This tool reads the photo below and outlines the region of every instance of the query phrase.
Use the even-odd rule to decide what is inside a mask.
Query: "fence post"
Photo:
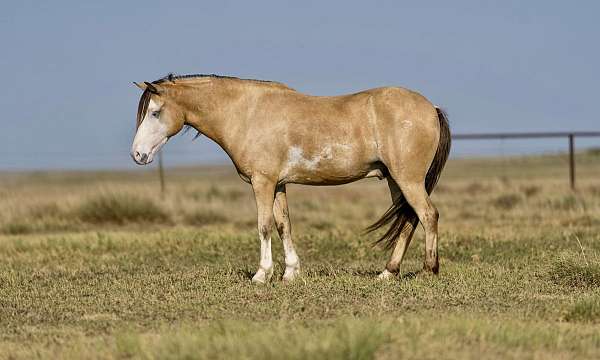
[[[569,141],[569,165],[570,185],[572,190],[575,190],[575,162],[574,155],[575,157],[574,150],[574,135],[575,134],[571,133],[568,135]]]
[[[164,198],[165,196],[165,187],[164,174],[163,161],[163,157],[162,150],[160,150],[158,156],[158,168],[160,181],[161,197]]]

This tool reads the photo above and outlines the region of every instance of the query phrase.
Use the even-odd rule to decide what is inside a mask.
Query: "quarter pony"
[[[378,278],[388,279],[397,274],[418,222],[424,226],[426,247],[424,269],[437,274],[439,269],[438,254],[438,211],[428,196],[435,186],[449,154],[451,137],[445,113],[418,93],[398,87],[382,87],[342,96],[312,96],[300,93],[280,83],[213,75],[170,75],[152,82],[135,83],[143,90],[137,113],[137,129],[131,152],[134,161],[141,165],[150,163],[158,150],[174,135],[187,125],[218,143],[230,157],[242,179],[252,185],[256,201],[260,247],[259,267],[252,280],[259,283],[268,282],[272,275],[271,233],[274,222],[283,244],[286,268],[282,279],[288,282],[299,275],[300,262],[292,241],[285,184],[328,185],[344,184],[369,177],[386,178],[391,193],[392,205],[378,221],[369,227],[370,231],[389,225],[388,229],[378,241],[393,250],[390,259]]]

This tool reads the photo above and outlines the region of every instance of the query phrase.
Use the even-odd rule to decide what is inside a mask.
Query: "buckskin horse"
[[[343,96],[309,96],[277,82],[212,75],[190,75],[176,76],[171,74],[152,82],[134,83],[143,90],[137,112],[137,129],[130,154],[136,163],[142,165],[150,163],[157,152],[168,140],[188,125],[219,144],[232,160],[240,177],[252,186],[256,202],[260,245],[260,263],[252,281],[260,283],[269,282],[273,272],[271,237],[273,222],[283,243],[286,268],[282,279],[289,282],[300,274],[300,262],[292,241],[285,184],[324,185],[344,184],[370,177],[386,178],[393,203],[380,219],[366,230],[371,231],[390,225],[378,241],[393,252],[379,278],[386,279],[396,276],[419,220],[425,231],[425,253],[424,270],[438,274],[438,212],[429,196],[436,184],[449,154],[451,138],[446,114],[417,92],[397,87],[381,87]]]

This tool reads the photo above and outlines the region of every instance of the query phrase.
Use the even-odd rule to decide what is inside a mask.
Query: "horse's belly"
[[[292,174],[283,178],[281,182],[286,183],[291,183],[309,185],[338,185],[353,182],[365,178],[368,171],[366,172],[361,172],[352,174],[348,173],[330,174],[323,174],[316,172],[313,173],[307,172]]]
[[[348,183],[364,178],[370,174],[378,167],[374,164],[376,159],[373,159],[367,154],[359,152],[353,152],[351,148],[341,145],[335,146],[326,146],[319,152],[310,156],[305,155],[302,149],[292,147],[289,151],[286,164],[281,172],[280,178],[281,182],[314,185],[334,185]]]

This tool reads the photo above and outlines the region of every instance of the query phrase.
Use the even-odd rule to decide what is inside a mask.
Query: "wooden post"
[[[164,176],[163,159],[162,150],[160,150],[158,156],[159,156],[158,160],[158,168],[160,181],[161,197],[164,198],[165,196],[165,185]]]
[[[569,139],[569,165],[570,185],[572,190],[575,190],[575,162],[574,155],[575,157],[574,150],[574,134],[572,133],[568,135]]]

